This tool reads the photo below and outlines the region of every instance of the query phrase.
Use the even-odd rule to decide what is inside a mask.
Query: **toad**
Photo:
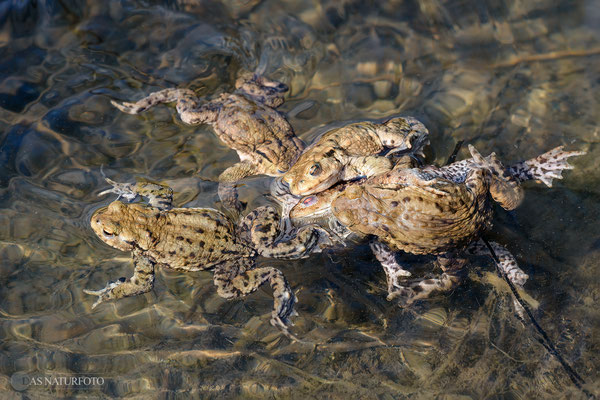
[[[344,238],[354,235],[359,237],[374,236],[377,240],[370,245],[387,274],[389,299],[400,297],[407,303],[426,297],[434,290],[449,290],[459,281],[458,275],[464,263],[463,250],[475,254],[489,254],[478,237],[491,226],[492,208],[490,197],[506,209],[515,209],[523,198],[520,182],[537,179],[551,188],[553,179],[562,177],[562,170],[573,169],[566,159],[585,153],[578,151],[566,151],[559,147],[530,160],[505,168],[494,154],[484,158],[470,145],[472,158],[441,167],[407,168],[406,162],[390,171],[358,182],[344,183],[318,194],[304,197],[292,208],[290,216],[293,224],[317,223],[326,224],[329,230]],[[399,281],[412,274],[396,262],[395,252],[400,250],[415,254],[435,254],[444,273],[439,277],[406,284]],[[513,256],[496,242],[491,244],[501,260],[500,266],[517,287],[522,287],[528,277],[517,266]]]
[[[123,112],[130,114],[138,114],[160,103],[175,102],[177,111],[184,123],[192,125],[203,124],[210,124],[221,141],[238,153],[240,162],[228,168],[219,175],[219,196],[227,208],[239,213],[243,207],[237,198],[235,182],[252,175],[264,174],[271,176],[280,176],[289,169],[305,147],[303,142],[295,135],[292,127],[283,114],[276,110],[284,101],[284,93],[289,89],[285,84],[271,80],[265,77],[251,74],[243,74],[235,83],[236,90],[232,93],[224,93],[209,101],[201,104],[195,93],[189,89],[166,89],[152,93],[146,97],[134,103],[110,101],[114,106]]]
[[[167,187],[147,182],[135,184],[117,183],[107,179],[114,187],[100,194],[112,192],[130,201],[139,196],[147,198],[149,204],[123,202],[118,199],[108,206],[95,212],[91,218],[91,228],[102,241],[115,248],[132,253],[134,266],[133,276],[108,283],[105,288],[98,290],[84,290],[87,294],[99,296],[92,308],[106,301],[144,293],[153,289],[155,265],[181,271],[197,271],[210,269],[214,270],[214,283],[220,296],[230,299],[246,296],[268,282],[273,290],[274,302],[271,323],[293,338],[287,329],[290,316],[294,315],[293,307],[296,299],[281,271],[271,267],[255,268],[255,261],[258,255],[283,259],[296,259],[308,256],[322,239],[321,230],[306,226],[280,239],[278,214],[272,207],[260,207],[244,217],[237,228],[229,218],[219,211],[209,208],[172,208],[172,190]]]
[[[281,184],[287,186],[291,195],[306,195],[320,192],[340,181],[349,181],[357,178],[377,175],[392,169],[393,165],[389,155],[403,151],[412,151],[423,148],[428,142],[428,131],[422,123],[411,117],[396,117],[382,123],[364,122],[354,123],[327,132],[305,150],[294,165],[281,177]],[[386,158],[380,155],[387,149]]]

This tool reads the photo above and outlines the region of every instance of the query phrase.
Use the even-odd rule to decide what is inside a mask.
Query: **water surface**
[[[283,109],[300,137],[308,142],[329,127],[349,121],[411,114],[424,122],[432,134],[429,161],[442,163],[461,139],[473,144],[484,154],[493,151],[509,162],[531,157],[560,145],[589,152],[572,163],[577,167],[551,189],[528,182],[524,205],[511,213],[498,208],[491,237],[508,247],[529,277],[527,292],[540,303],[535,315],[566,358],[586,380],[589,392],[598,393],[600,290],[597,268],[600,255],[599,211],[600,9],[598,1],[435,1],[183,1],[4,1],[0,6],[0,390],[3,398],[108,397],[149,398],[378,398],[511,399],[584,397],[540,343],[534,329],[516,319],[506,287],[494,277],[492,265],[485,259],[471,259],[468,279],[452,293],[436,295],[405,310],[386,300],[386,278],[365,244],[292,262],[261,260],[282,270],[298,296],[294,333],[320,347],[291,343],[268,324],[273,299],[268,288],[237,302],[218,298],[209,272],[183,274],[159,269],[153,292],[108,303],[91,310],[94,298],[81,292],[133,272],[129,256],[98,241],[88,224],[91,213],[115,198],[97,194],[107,188],[99,168],[115,181],[131,181],[140,177],[166,182],[176,190],[176,205],[218,207],[216,177],[238,157],[220,142],[208,126],[186,127],[170,106],[158,106],[139,116],[121,114],[108,101],[137,99],[153,91],[174,86],[192,88],[202,97],[230,90],[242,70],[259,71],[291,86]],[[33,387],[17,393],[9,380],[16,373],[50,376],[102,376],[103,385]],[[250,208],[270,202],[263,197],[270,179],[256,176],[245,181],[239,192]],[[428,273],[431,259],[405,258],[417,272]]]

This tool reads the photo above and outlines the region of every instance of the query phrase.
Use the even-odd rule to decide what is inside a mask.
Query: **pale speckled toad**
[[[167,89],[156,92],[134,103],[119,103],[111,101],[114,106],[125,113],[138,114],[159,103],[176,102],[176,108],[183,122],[190,124],[210,124],[219,138],[228,146],[238,153],[240,162],[226,169],[219,177],[219,195],[226,207],[239,212],[243,206],[237,199],[237,193],[233,183],[251,175],[264,174],[271,176],[280,176],[289,169],[305,147],[303,142],[295,135],[292,127],[284,116],[275,109],[284,102],[283,93],[289,90],[285,84],[270,80],[264,77],[250,74],[245,74],[236,80],[236,90],[232,93],[223,93],[212,100],[201,104],[193,91],[188,89]]]
[[[306,195],[322,191],[341,181],[347,181],[361,177],[368,177],[391,170],[393,165],[389,157],[379,156],[384,150],[390,149],[387,155],[401,151],[408,150],[418,153],[428,142],[428,131],[422,123],[411,117],[397,117],[382,123],[365,122],[353,123],[325,133],[305,150],[294,165],[282,176],[281,183],[289,187],[289,192],[294,195]]]

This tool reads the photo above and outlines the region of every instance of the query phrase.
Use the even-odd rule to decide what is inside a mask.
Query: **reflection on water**
[[[265,288],[241,301],[226,301],[217,295],[209,272],[182,274],[160,269],[155,289],[148,294],[108,303],[91,311],[92,298],[81,289],[102,287],[111,278],[131,274],[130,256],[108,247],[96,239],[87,222],[92,212],[113,199],[96,196],[105,186],[99,167],[118,182],[141,177],[164,181],[175,188],[177,205],[217,206],[216,176],[238,159],[206,126],[192,127],[182,124],[171,107],[159,106],[139,116],[123,115],[110,105],[109,99],[136,99],[161,88],[180,86],[208,95],[231,89],[239,70],[256,70],[290,85],[290,94],[283,108],[299,136],[308,142],[329,126],[351,120],[381,118],[400,113],[419,117],[432,132],[431,161],[444,161],[459,139],[475,144],[482,153],[494,150],[507,161],[531,157],[560,144],[588,151],[552,190],[529,183],[525,203],[513,213],[497,209],[493,239],[508,246],[530,278],[525,289],[539,302],[538,317],[566,358],[585,379],[590,392],[598,392],[598,302],[600,298],[597,265],[600,250],[598,182],[600,15],[597,2],[511,1],[390,1],[386,2],[190,0],[155,2],[4,1],[0,6],[0,391],[17,399],[9,378],[16,372],[54,376],[102,376],[103,385],[29,387],[25,393],[38,399],[84,395],[174,398],[205,397],[361,398],[571,398],[581,396],[557,363],[538,342],[535,332],[512,314],[510,297],[483,260],[473,259],[468,280],[451,294],[439,295],[405,310],[386,301],[385,277],[365,245],[319,255],[298,262],[264,261],[282,270],[299,298],[293,332],[320,347],[291,343],[268,324],[272,297]],[[246,179],[239,195],[252,207],[266,203],[267,177]],[[418,271],[427,271],[427,260],[408,258]]]

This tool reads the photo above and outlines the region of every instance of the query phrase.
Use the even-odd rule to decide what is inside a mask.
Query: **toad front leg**
[[[387,154],[387,156],[402,151],[410,149],[414,154],[423,156],[423,148],[429,143],[428,132],[427,128],[418,120],[412,117],[401,117],[397,118],[393,118],[377,126],[375,132],[384,147],[392,149]]]
[[[147,182],[138,182],[134,184],[130,183],[119,183],[105,177],[106,181],[113,186],[113,187],[98,194],[101,196],[110,193],[116,193],[120,198],[122,197],[129,201],[133,201],[138,196],[145,197],[150,205],[161,210],[167,210],[172,207],[173,195],[173,191],[169,186]]]
[[[134,263],[135,267],[133,276],[128,279],[123,277],[115,282],[109,282],[105,288],[98,290],[83,290],[86,294],[98,296],[98,298],[92,306],[92,310],[100,303],[113,299],[119,299],[125,297],[133,296],[148,292],[153,288],[155,275],[154,274],[154,263],[148,258],[134,253]]]
[[[254,74],[244,74],[238,78],[235,84],[237,91],[245,94],[255,100],[256,102],[261,103],[269,107],[276,108],[284,103],[284,93],[288,90],[288,86],[283,83],[269,79],[260,75]]]
[[[391,148],[385,157],[374,155],[362,155],[355,150],[355,153],[350,152],[350,158],[344,169],[341,179],[347,181],[362,177],[368,177],[381,174],[391,170],[394,165],[388,156],[401,151],[409,151],[413,156],[418,155],[423,155],[423,149],[429,142],[427,129],[421,122],[414,118],[410,117],[403,118],[393,118],[381,124],[364,124],[363,126],[369,131],[371,136],[376,136],[375,141],[378,141],[383,148]]]
[[[364,177],[368,177],[381,174],[390,171],[393,167],[393,163],[389,158],[380,156],[358,156],[356,157],[351,157],[348,163],[342,171],[341,180],[345,181],[349,181]]]
[[[255,291],[263,284],[268,282],[273,290],[274,304],[274,308],[272,312],[271,324],[291,336],[286,327],[291,324],[290,317],[296,315],[293,307],[296,301],[295,296],[290,288],[288,283],[283,274],[277,269],[270,267],[266,267],[253,269],[249,269],[253,262],[249,259],[237,259],[219,266],[214,269],[214,283],[217,287],[218,294],[222,297],[228,299],[240,298],[249,294]]]
[[[222,203],[223,207],[234,212],[236,218],[243,210],[244,206],[238,199],[238,194],[235,184],[239,181],[246,177],[258,174],[257,166],[248,160],[239,162],[228,168],[220,174],[219,178],[218,193],[220,199]]]

